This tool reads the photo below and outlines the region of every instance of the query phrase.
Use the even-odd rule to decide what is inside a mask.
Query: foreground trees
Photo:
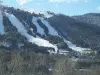
[[[33,51],[23,50],[25,51],[10,50],[6,50],[2,48],[1,50],[0,48],[0,75],[100,75],[100,66],[99,64],[95,64],[94,65],[95,61],[91,62],[91,59],[90,61],[88,60],[80,61],[76,61],[72,59],[67,56],[55,54],[49,55],[48,54],[34,53]],[[98,59],[98,63],[100,63],[99,61]],[[91,64],[92,62],[92,66]]]

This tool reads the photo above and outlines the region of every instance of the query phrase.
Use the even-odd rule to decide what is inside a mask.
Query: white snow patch
[[[30,29],[32,33],[32,34],[36,34],[33,32],[33,28],[30,28]]]
[[[37,32],[41,34],[41,35],[45,35],[44,30],[45,29],[41,28],[37,21],[38,19],[38,18],[33,16],[32,23],[36,25],[37,29]]]
[[[93,70],[85,69],[78,69],[81,71],[86,71],[84,72],[91,71]]]
[[[10,47],[11,45],[11,43],[9,42],[0,41],[0,46],[4,45],[2,46],[6,47]]]
[[[51,54],[55,54],[55,52],[51,49],[47,51]],[[56,52],[57,54],[57,51]]]
[[[49,12],[41,12],[39,13],[44,15],[44,17],[49,18],[53,16],[54,15],[47,13]]]
[[[64,38],[64,42],[67,44],[69,48],[75,51],[82,52],[84,50],[92,50],[88,48],[84,48],[78,47],[74,44],[73,44],[69,41],[65,39]]]
[[[68,51],[61,49],[59,50],[59,54],[67,55],[69,51]]]
[[[51,47],[55,49],[55,52],[53,53],[57,53],[58,49],[56,45],[51,44],[49,41],[39,38],[34,38],[30,36],[28,37],[30,38],[29,41],[34,43],[38,45],[38,46]]]
[[[36,38],[28,34],[23,24],[12,14],[5,13],[6,15],[14,26],[15,26],[22,35],[26,36],[26,37],[29,41],[30,42],[34,43],[39,46],[47,47],[51,47],[55,49],[55,53],[57,53],[58,48],[56,48],[58,47],[52,44],[48,41],[38,37],[39,38]]]
[[[47,69],[50,71],[53,71],[53,69],[51,68]]]
[[[25,7],[21,7],[20,9],[25,11],[29,11],[27,12],[33,13],[33,12],[38,15],[41,14],[46,18],[49,18],[53,16],[53,15],[49,13],[46,11],[42,11],[38,9],[30,8]]]
[[[78,61],[79,59],[80,58],[76,58],[74,57],[70,59],[73,61]]]
[[[18,43],[18,47],[20,48],[21,47],[25,45],[22,43]]]
[[[3,20],[3,16],[1,12],[0,13],[0,33],[3,34],[5,33],[4,29]]]
[[[47,21],[40,17],[41,20],[44,25],[48,28],[49,32],[49,34],[56,36],[59,36],[58,32],[52,27],[51,26]]]

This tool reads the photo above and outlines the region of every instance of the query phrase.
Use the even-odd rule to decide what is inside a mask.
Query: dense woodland
[[[32,51],[26,50],[22,51],[14,50],[6,50],[3,48],[1,48],[0,51],[0,75],[100,75],[100,60],[98,59],[85,59],[76,61],[76,59],[72,58],[69,57],[64,55],[54,54],[49,55],[47,54],[35,53]]]

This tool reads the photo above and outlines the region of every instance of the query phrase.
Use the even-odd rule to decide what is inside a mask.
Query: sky
[[[50,11],[56,13],[60,13],[71,16],[76,15],[80,15],[88,13],[100,13],[100,0],[3,0],[3,4],[9,6],[17,8],[19,8],[27,10],[31,12],[34,10],[37,11]]]

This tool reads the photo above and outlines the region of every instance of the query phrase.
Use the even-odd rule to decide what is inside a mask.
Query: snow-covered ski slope
[[[22,35],[26,36],[29,41],[36,44],[36,45],[46,47],[50,47],[55,49],[55,52],[56,54],[58,49],[57,46],[49,42],[49,41],[39,37],[34,37],[27,33],[27,31],[24,26],[13,14],[5,13],[6,15],[14,26],[18,29],[18,33],[19,31]],[[59,36],[58,31],[55,30],[44,18],[40,17],[34,17],[34,15],[32,20],[33,24],[35,24],[37,28],[37,32],[41,34],[41,35],[45,35],[44,29],[38,24],[37,20],[40,19],[43,24],[48,28],[49,34],[55,36]],[[88,48],[77,47],[76,45],[69,41],[65,39],[63,39],[66,44],[67,44],[69,48],[75,51],[82,52],[84,50],[92,50]],[[2,19],[3,18],[0,19],[1,21]],[[60,37],[62,37],[61,35]]]
[[[32,21],[32,22],[37,28],[37,32],[41,34],[41,35],[45,35],[44,29],[39,25],[37,21],[38,19],[38,18],[33,16]]]
[[[49,34],[55,36],[59,36],[58,32],[52,27],[51,26],[47,21],[42,18],[40,18],[43,24],[48,28],[49,32]]]
[[[27,31],[24,26],[13,14],[5,13],[6,15],[14,26],[18,29],[18,33],[19,31],[22,35],[26,36],[26,37],[30,42],[34,43],[39,46],[48,47],[54,48],[55,50],[55,52],[56,54],[58,49],[57,46],[52,44],[48,41],[38,37],[39,38],[36,38],[28,34]]]
[[[64,42],[67,44],[69,48],[73,50],[78,52],[82,52],[84,50],[92,50],[88,48],[77,47],[76,45],[65,39],[64,38]]]

